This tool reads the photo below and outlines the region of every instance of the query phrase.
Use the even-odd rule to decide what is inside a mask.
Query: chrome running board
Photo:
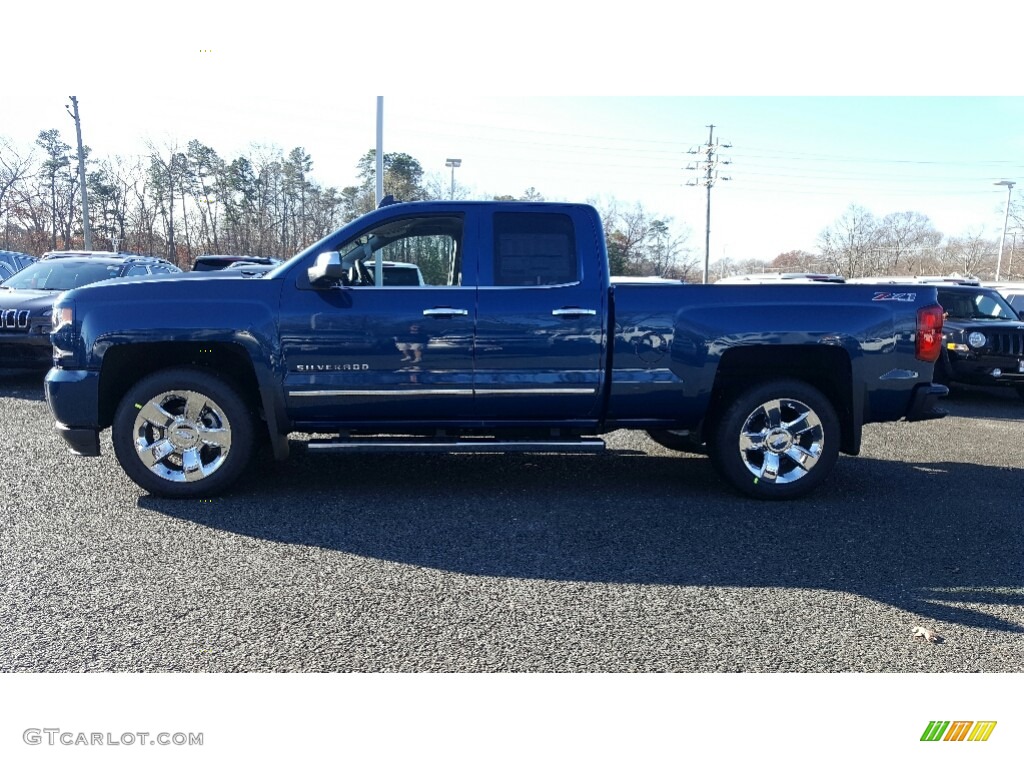
[[[597,438],[568,438],[513,440],[492,438],[392,437],[371,436],[312,440],[306,443],[308,452],[414,452],[437,453],[601,453],[606,447],[604,440]]]

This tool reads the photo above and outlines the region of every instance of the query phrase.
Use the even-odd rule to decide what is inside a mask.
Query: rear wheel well
[[[239,345],[225,342],[209,343],[174,342],[136,343],[113,346],[105,352],[100,379],[99,412],[101,428],[110,426],[119,403],[130,388],[145,376],[162,369],[186,366],[200,368],[216,375],[231,385],[253,413],[262,418],[262,408],[256,376],[248,353]]]
[[[755,347],[739,347],[728,350],[723,354],[717,370],[710,403],[704,424],[703,437],[708,437],[724,411],[739,393],[759,384],[778,378],[798,379],[816,388],[828,398],[836,412],[840,427],[840,450],[846,453],[856,453],[859,449],[859,432],[855,416],[852,387],[852,367],[848,353],[840,347],[828,346],[759,346]]]

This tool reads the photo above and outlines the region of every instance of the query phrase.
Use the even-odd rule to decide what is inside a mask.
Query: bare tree
[[[906,274],[913,275],[922,273],[922,265],[931,261],[942,239],[942,235],[934,227],[928,217],[920,213],[910,211],[889,214],[880,222],[878,230],[878,248],[881,255],[878,267],[878,274],[891,275]]]
[[[13,148],[7,140],[0,138],[0,216],[5,221],[3,245],[5,249],[12,249],[11,215],[14,208],[15,188],[31,175],[34,159],[31,153],[23,155]]]
[[[997,243],[983,237],[980,231],[974,234],[968,233],[960,237],[950,238],[946,245],[938,251],[936,262],[941,274],[955,274],[966,277],[977,277],[994,271]]]
[[[858,277],[875,274],[877,269],[876,258],[879,239],[879,227],[876,219],[871,213],[862,207],[851,204],[832,226],[823,230],[819,237],[819,244],[824,262],[829,271],[849,277]]]

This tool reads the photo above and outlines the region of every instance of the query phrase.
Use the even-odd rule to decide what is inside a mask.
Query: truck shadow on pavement
[[[0,369],[0,397],[11,397],[21,399],[42,401],[44,397],[43,381],[47,372],[27,369]]]
[[[865,458],[842,458],[827,484],[809,498],[781,504],[747,500],[728,489],[703,457],[668,457],[616,452],[595,457],[374,455],[335,457],[297,452],[286,466],[272,472],[254,472],[230,495],[208,502],[175,501],[143,496],[138,505],[168,516],[249,537],[330,550],[457,573],[505,578],[656,585],[814,589],[858,594],[935,621],[1010,632],[1024,632],[1024,621],[1010,619],[1024,603],[1024,539],[1020,513],[1021,471],[958,463],[909,464]]]

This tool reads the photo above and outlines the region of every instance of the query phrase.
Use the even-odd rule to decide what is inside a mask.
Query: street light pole
[[[1000,243],[995,274],[995,281],[1000,280],[1001,263],[1007,228],[1008,219],[1012,190],[1016,182],[1006,180],[1002,180],[994,184],[998,186],[1006,186],[1008,191],[1006,206],[1004,217],[1004,223]]]
[[[450,198],[454,201],[455,175],[455,168],[461,167],[461,159],[455,158],[447,158],[445,165],[451,168],[451,177]]]
[[[383,140],[383,97],[378,95],[377,99],[376,122],[376,142],[375,165],[376,169],[375,180],[375,191],[376,205],[379,205],[383,197],[384,169]],[[375,275],[383,276],[379,267]]]
[[[92,244],[87,195],[84,161],[84,154],[77,98],[74,96],[70,96],[74,111],[68,110],[75,123],[78,149],[78,167],[82,205],[84,250],[92,250]]]

